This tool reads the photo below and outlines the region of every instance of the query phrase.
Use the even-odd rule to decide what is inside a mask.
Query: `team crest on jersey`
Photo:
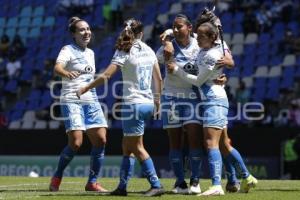
[[[183,70],[188,73],[193,75],[197,75],[198,73],[198,68],[194,65],[189,62],[183,66]]]
[[[94,70],[93,69],[92,67],[88,65],[88,66],[85,67],[84,71],[88,73],[90,73]]]

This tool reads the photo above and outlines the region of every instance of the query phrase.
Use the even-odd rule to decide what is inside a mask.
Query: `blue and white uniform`
[[[122,115],[123,134],[126,136],[136,136],[143,135],[144,132],[145,120],[149,120],[152,116],[154,109],[154,105],[152,89],[151,90],[153,68],[157,60],[156,56],[152,49],[143,42],[138,39],[134,41],[133,45],[128,53],[121,51],[117,50],[114,55],[111,63],[120,66],[122,72],[123,82],[123,98],[122,109],[121,113]]]
[[[77,71],[81,74],[76,78],[71,80],[66,77],[62,77],[62,85],[60,101],[61,105],[61,109],[62,115],[65,120],[64,122],[65,124],[66,132],[73,130],[84,130],[92,128],[101,127],[107,127],[107,123],[105,118],[100,104],[97,97],[96,89],[92,89],[87,92],[80,97],[80,100],[76,95],[76,93],[80,87],[82,87],[86,85],[94,80],[95,70],[94,53],[91,49],[87,48],[83,49],[75,44],[71,44],[63,47],[60,52],[57,58],[56,62],[61,63],[65,65],[65,70],[70,71]]]
[[[197,94],[194,89],[192,84],[188,82],[182,81],[182,79],[172,74],[166,73],[164,80],[164,86],[162,98],[162,110],[163,128],[178,128],[190,123],[196,123],[201,124],[201,120],[197,119],[196,110],[197,104],[199,103],[199,99],[197,98]],[[190,37],[190,43],[185,47],[180,46],[174,38],[172,41],[174,48],[174,58],[176,65],[189,74],[198,75],[198,70],[195,64],[196,58],[198,54],[199,50],[198,46],[197,41],[194,37]],[[160,64],[165,64],[163,53],[163,46],[157,51],[156,55],[158,59]]]
[[[217,78],[222,74],[222,68],[216,66],[217,61],[223,56],[223,52],[220,43],[217,42],[213,48],[207,49],[201,49],[198,54],[196,62],[199,71],[198,76],[192,75],[187,73],[179,67],[175,67],[174,74],[186,81],[194,85],[199,87],[201,96],[201,100],[203,116],[202,115],[203,123],[203,127],[212,127],[220,129],[226,127],[227,122],[228,106],[229,108],[226,92],[224,86],[215,84],[214,81]]]

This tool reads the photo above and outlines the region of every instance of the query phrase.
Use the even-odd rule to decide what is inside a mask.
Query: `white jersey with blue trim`
[[[223,51],[220,44],[215,44],[215,46],[209,49],[200,49],[196,60],[196,64],[198,68],[198,74],[197,76],[187,73],[182,69],[180,67],[176,66],[173,73],[175,74],[184,80],[194,85],[199,87],[200,90],[201,100],[206,100],[223,98],[227,98],[227,96],[223,86],[215,84],[214,81],[217,78],[222,74],[222,68],[216,65],[217,61],[223,56]]]
[[[182,47],[177,43],[175,39],[171,40],[174,48],[174,59],[177,66],[181,68],[186,72],[190,74],[197,75],[198,71],[197,67],[195,65],[196,58],[198,54],[199,50],[199,45],[198,47],[197,41],[194,37],[190,37],[190,43],[187,47]],[[185,98],[196,98],[196,95],[192,88],[192,84],[184,81],[178,77],[172,74],[166,72],[164,80],[164,86],[163,93],[164,95],[180,97]],[[160,64],[165,64],[163,53],[163,46],[157,51],[156,55]]]
[[[153,97],[151,85],[152,85],[152,76],[154,64],[157,62],[157,59],[154,52],[150,47],[140,40],[135,40],[129,52],[127,54],[126,52],[117,50],[114,55],[111,63],[120,66],[121,68],[123,80],[123,102],[133,104],[140,103],[153,103]]]
[[[207,71],[207,69],[211,71],[210,75],[205,82],[205,83],[200,86],[200,91],[201,99],[203,100],[219,98],[227,98],[226,92],[223,85],[219,85],[214,83],[214,80],[218,78],[223,72],[223,67],[220,67],[216,66],[217,61],[223,56],[223,50],[220,44],[217,43],[216,46],[207,50],[201,48],[197,57],[196,63],[197,67],[198,65],[199,75],[204,72],[202,71]]]
[[[70,71],[76,71],[80,73],[78,77],[74,79],[70,79],[66,77],[62,77],[61,101],[66,102],[78,102],[79,100],[76,94],[77,90],[81,87],[86,85],[94,80],[95,70],[95,63],[94,54],[93,50],[87,48],[83,49],[74,44],[70,44],[63,47],[60,52],[57,58],[56,62],[61,63],[65,65],[65,70]],[[81,96],[80,99],[81,102],[93,102],[97,101],[96,88],[90,90]]]

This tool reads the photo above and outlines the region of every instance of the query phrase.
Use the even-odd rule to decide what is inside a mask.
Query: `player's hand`
[[[159,98],[155,98],[154,100],[155,108],[153,116],[154,119],[159,119],[160,113],[160,99]]]
[[[67,74],[65,76],[70,79],[74,79],[78,77],[80,74],[78,71],[71,71],[67,72]]]
[[[222,57],[218,60],[217,61],[216,65],[220,68],[226,66],[228,62],[228,58],[225,56]]]
[[[76,93],[76,95],[80,100],[80,96],[88,91],[89,90],[85,87],[81,87]]]
[[[220,85],[225,85],[226,81],[227,83],[227,78],[225,74],[220,75],[216,80],[215,78],[214,82],[215,84]]]
[[[164,50],[164,57],[166,61],[168,61],[173,57],[174,53],[174,48],[172,42],[168,41],[165,43]]]
[[[174,62],[170,62],[166,64],[168,73],[173,73],[174,69],[175,69],[176,65]]]
[[[172,31],[173,33],[172,29],[167,29],[169,30],[165,30],[161,35],[160,33],[160,37],[159,35],[162,44],[163,44],[164,46],[166,41],[170,41],[170,38],[168,36],[172,35],[171,34]]]

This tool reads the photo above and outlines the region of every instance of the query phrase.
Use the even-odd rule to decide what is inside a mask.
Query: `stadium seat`
[[[223,36],[224,41],[226,41],[227,45],[231,45],[231,34],[227,33],[224,33]]]
[[[32,7],[30,6],[25,6],[27,7],[23,7],[20,12],[20,14],[19,14],[21,18],[26,17],[31,17],[32,15]]]
[[[47,122],[44,120],[38,120],[35,122],[34,129],[46,129],[47,127]]]
[[[284,57],[282,65],[285,66],[290,66],[295,64],[296,62],[296,56],[294,54],[291,54],[287,55]]]
[[[39,6],[35,8],[32,15],[34,17],[44,16],[44,6]]]
[[[0,29],[4,28],[6,25],[6,18],[4,17],[0,17]]]
[[[50,121],[49,121],[48,125],[49,129],[59,129],[60,125],[60,123],[61,122],[52,120]]]
[[[243,44],[244,42],[244,34],[242,33],[235,33],[232,37],[231,44]]]
[[[21,129],[26,129],[24,130],[33,129],[34,125],[34,121],[24,121],[21,126]]]
[[[19,21],[18,17],[10,17],[12,18],[8,18],[7,21],[6,27],[9,28],[15,28],[19,26]]]
[[[31,24],[32,27],[41,27],[43,24],[43,19],[40,15],[39,17],[34,17]]]
[[[53,26],[55,23],[55,18],[53,17],[46,17],[44,21],[43,26]]]
[[[19,120],[17,121],[13,121],[9,123],[8,129],[13,130],[15,130],[20,129],[21,125],[21,121]]]
[[[166,25],[168,23],[169,19],[168,18],[168,14],[159,14],[157,18],[157,19],[162,25]]]
[[[278,66],[273,66],[271,67],[269,72],[268,77],[277,77],[281,76],[282,72],[282,70],[281,66],[276,65]]]
[[[22,119],[24,121],[35,121],[36,119],[35,111],[29,110],[25,112]]]
[[[169,13],[170,14],[177,14],[181,12],[182,10],[182,4],[180,3],[173,3],[170,8]]]
[[[245,84],[246,88],[251,88],[253,85],[253,78],[251,77],[245,77],[243,78],[242,79],[242,80]]]
[[[266,66],[258,66],[256,69],[254,76],[255,77],[267,77],[268,75],[268,67]]]
[[[243,50],[244,46],[241,44],[235,44],[232,49],[231,52],[232,50],[232,55],[239,55],[243,54]]]
[[[29,32],[29,33],[28,37],[33,38],[35,38],[39,36],[40,34],[40,27],[36,27],[32,28]]]
[[[252,44],[257,42],[258,36],[256,33],[248,33],[245,39],[244,43],[247,44]]]

